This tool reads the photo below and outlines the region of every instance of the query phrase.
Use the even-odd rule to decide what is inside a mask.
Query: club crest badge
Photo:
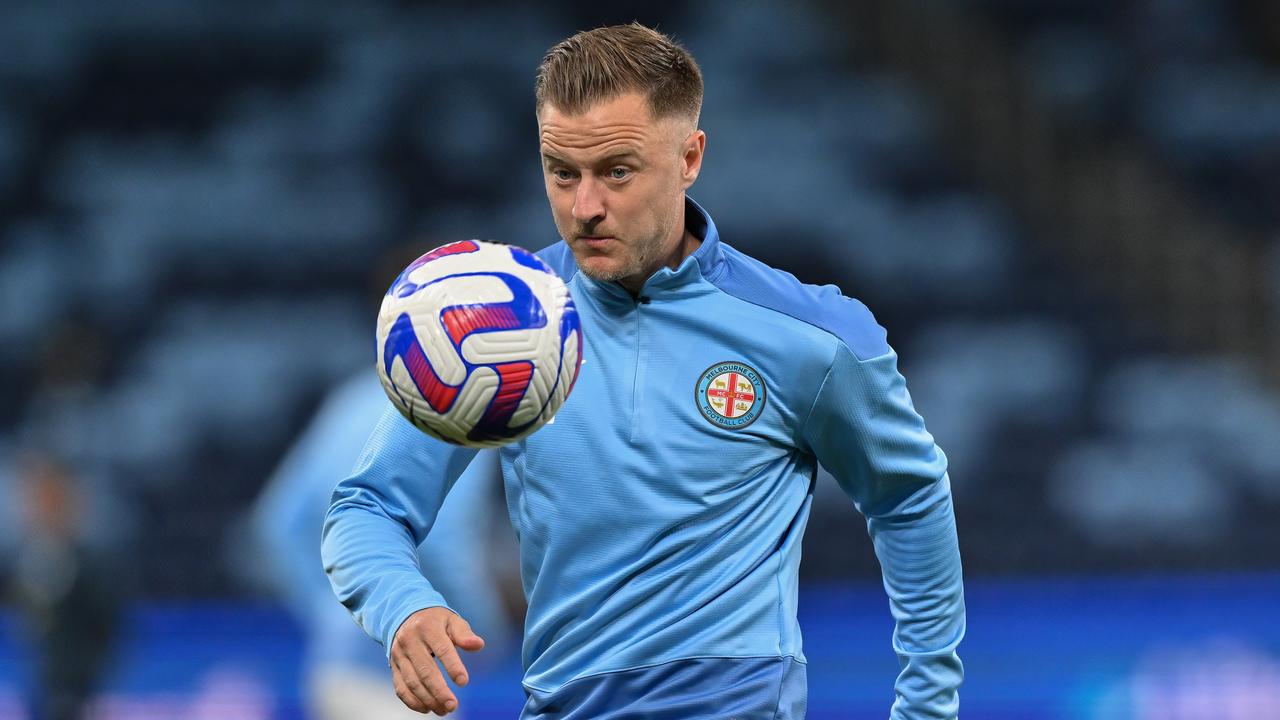
[[[749,425],[757,419],[764,408],[766,397],[766,387],[763,379],[755,369],[741,362],[730,361],[717,363],[708,368],[700,375],[695,388],[695,399],[702,415],[714,425],[728,429],[740,429]]]

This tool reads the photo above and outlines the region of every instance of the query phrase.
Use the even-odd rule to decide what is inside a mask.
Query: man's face
[[[618,281],[634,293],[658,267],[679,261],[683,230],[683,194],[698,176],[706,136],[688,119],[676,117],[653,119],[644,95],[631,93],[598,103],[579,115],[566,115],[552,105],[544,106],[539,114],[540,141],[546,188],[557,229],[571,248],[581,271],[597,281]]]

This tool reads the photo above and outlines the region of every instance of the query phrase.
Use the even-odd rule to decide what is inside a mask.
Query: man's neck
[[[685,221],[684,213],[687,212],[687,208],[682,208],[681,219],[679,227],[683,229],[683,234],[669,255],[639,282],[623,280],[618,282],[634,297],[638,296],[644,283],[655,272],[663,267],[667,267],[673,270],[679,267],[683,260],[694,253],[702,243],[702,239],[697,237],[688,227]]]

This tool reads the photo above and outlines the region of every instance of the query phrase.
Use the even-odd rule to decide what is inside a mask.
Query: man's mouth
[[[588,247],[595,248],[603,247],[616,238],[609,236],[579,236],[579,241]]]

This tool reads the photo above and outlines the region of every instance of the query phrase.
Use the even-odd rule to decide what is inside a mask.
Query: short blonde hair
[[[580,32],[552,47],[539,66],[535,87],[536,109],[539,114],[548,103],[566,114],[579,114],[599,102],[609,100],[627,92],[638,92],[645,95],[654,118],[683,116],[696,121],[700,112],[703,94],[703,83],[700,69],[689,52],[668,36],[635,22]]]

